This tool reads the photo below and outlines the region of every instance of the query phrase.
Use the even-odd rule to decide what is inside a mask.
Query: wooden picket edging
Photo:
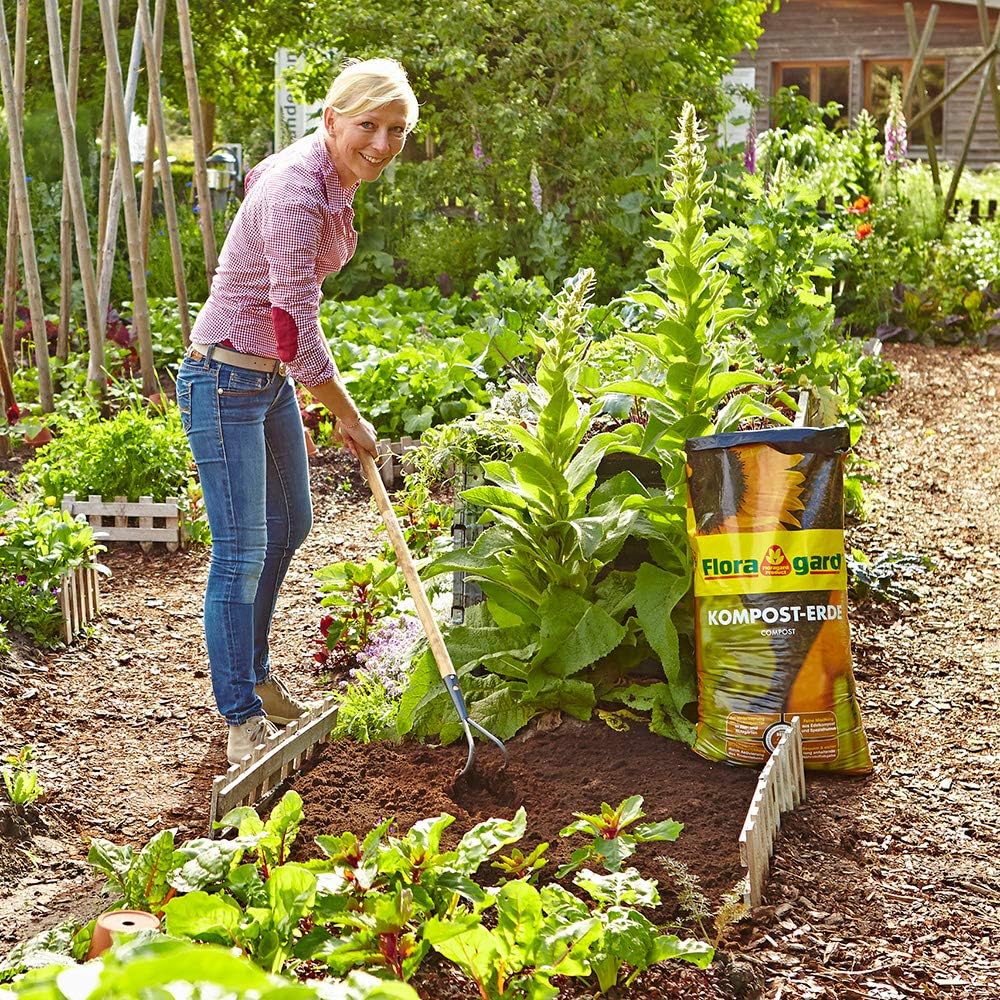
[[[61,637],[68,646],[76,634],[100,613],[99,579],[97,569],[93,567],[78,567],[71,573],[64,575],[61,580],[58,601],[62,617]]]
[[[183,540],[178,498],[170,497],[164,502],[154,502],[151,497],[140,497],[138,502],[130,502],[124,497],[117,497],[112,501],[105,501],[102,497],[91,495],[85,500],[78,500],[74,494],[65,494],[62,501],[62,510],[75,517],[82,514],[101,537],[101,541],[139,541],[144,551],[149,552],[154,542],[164,542],[169,551],[177,551]]]
[[[249,755],[239,764],[231,766],[225,775],[217,776],[213,781],[209,828],[209,837],[219,836],[214,824],[232,809],[244,805],[257,806],[274,792],[283,780],[299,770],[317,751],[334,727],[339,709],[338,705],[329,700],[326,704],[309,710],[301,719],[293,721]]]
[[[773,851],[776,836],[781,824],[781,814],[792,810],[806,799],[805,778],[800,719],[794,715],[787,729],[762,770],[739,839],[740,861],[747,871],[744,901],[751,906],[760,905]]]
[[[379,439],[378,444],[378,465],[382,480],[387,489],[392,489],[396,481],[412,471],[412,464],[405,459],[406,454],[419,446],[421,440],[403,436],[399,441],[391,441],[387,439]]]

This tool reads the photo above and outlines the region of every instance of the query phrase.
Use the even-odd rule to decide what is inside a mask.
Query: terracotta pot
[[[160,392],[153,392],[147,396],[147,400],[150,405],[158,407],[162,405],[162,397]]]
[[[318,449],[314,442],[309,428],[304,428],[304,433],[307,455],[309,458],[318,454]]]
[[[26,436],[24,439],[25,443],[33,447],[39,447],[52,441],[53,437],[51,430],[47,426],[42,426],[38,433],[33,436]]]
[[[115,933],[133,933],[145,930],[159,930],[159,919],[154,915],[145,911],[129,910],[110,911],[100,915],[97,919],[90,948],[87,956],[88,960],[100,955],[112,945]]]

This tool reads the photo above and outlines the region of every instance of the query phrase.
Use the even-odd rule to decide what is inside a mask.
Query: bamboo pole
[[[56,356],[65,362],[69,349],[69,327],[71,320],[71,304],[73,271],[72,224],[67,165],[64,162],[60,222],[60,314]],[[82,23],[82,0],[72,0],[69,45],[68,84],[70,113],[75,123],[77,104]]]
[[[106,378],[104,363],[104,325],[99,311],[97,289],[76,137],[74,117],[71,108],[63,52],[58,0],[44,0],[49,44],[49,56],[63,147],[65,177],[68,181],[76,240],[77,255],[83,287],[89,346],[88,380],[103,389]]]
[[[18,217],[13,176],[11,174],[9,188],[3,307],[4,315],[2,341],[5,354],[8,359],[14,356],[15,323],[16,315],[16,296],[18,280],[18,249],[19,240]],[[17,121],[22,119],[26,69],[27,3],[18,3],[16,10],[14,88],[18,101]]]
[[[142,255],[144,263],[148,264],[150,233],[152,222],[153,195],[155,184],[154,164],[156,153],[156,133],[152,123],[154,112],[151,87],[150,87],[147,104],[147,131],[142,174],[139,215],[142,238]],[[147,80],[157,71],[149,61],[149,52],[146,54]]]
[[[123,91],[123,81],[117,46],[117,32],[111,8],[111,0],[99,0],[107,70],[111,85],[111,97],[116,137],[117,157],[121,182],[133,295],[133,328],[137,335],[142,373],[143,392],[148,395],[158,390],[153,361],[144,265],[141,250],[141,242],[134,176],[131,166],[128,141],[128,122]]]
[[[992,60],[983,70],[979,87],[970,116],[961,154],[952,174],[951,181],[945,199],[944,211],[947,218],[953,204],[960,180],[974,137],[977,124],[991,79],[990,69],[995,65]],[[1000,17],[991,39],[989,51],[995,56],[1000,45]]]
[[[923,34],[912,56],[909,79],[902,100],[902,105],[905,115],[909,114],[912,100],[918,86],[922,81],[922,70],[925,57],[939,12],[938,4],[933,4],[929,11]]]
[[[194,177],[199,206],[199,220],[202,233],[206,272],[209,288],[218,266],[218,262],[210,192],[208,186],[206,159],[207,153],[205,147],[192,34],[191,30],[188,0],[176,0],[180,40],[194,148]]]
[[[54,411],[42,293],[35,249],[34,234],[32,228],[23,151],[20,105],[15,88],[5,13],[0,9],[0,75],[7,118],[11,177],[14,183],[16,208],[34,344],[39,388],[39,401],[43,413]],[[26,5],[27,0],[18,0],[19,6]]]
[[[139,0],[137,15],[144,40],[152,116],[149,127],[156,132],[155,142],[159,153],[160,178],[167,226],[169,235],[173,272],[184,347],[190,345],[190,319],[183,256],[176,204],[167,149],[167,139],[162,100],[159,85],[159,64],[162,48],[166,0],[158,0],[155,16],[155,24],[150,32],[148,0]]]
[[[921,122],[924,139],[928,152],[928,160],[932,175],[933,184],[936,196],[940,200],[943,196],[937,152],[931,120],[928,116]],[[911,52],[915,52],[919,45],[917,23],[912,3],[908,2],[903,5],[905,15]],[[939,8],[936,4],[931,7],[924,33],[925,37],[929,37],[930,32],[933,28]],[[921,107],[927,100],[926,87],[920,78],[915,95]]]
[[[997,85],[996,60],[990,66],[990,78],[989,83],[994,111],[994,116],[998,139],[1000,142],[1000,92]],[[988,44],[990,36],[989,16],[985,0],[977,0],[977,7],[979,19],[981,37],[984,45]]]
[[[98,210],[97,249],[100,256],[102,234],[106,231],[111,185],[111,128],[110,89],[106,80],[105,87],[104,106],[102,118],[98,194]]]
[[[100,244],[98,272],[98,295],[101,314],[106,320],[110,301],[110,291],[113,274],[122,197],[121,164],[125,163],[130,174],[132,169],[130,152],[127,148],[124,160],[118,155],[111,178],[106,214],[105,228],[97,233]],[[141,64],[141,33],[137,23],[133,35],[130,57],[129,74],[125,92],[125,113],[127,121],[131,121]]]
[[[909,124],[911,129],[942,104],[973,76],[988,62],[996,56],[998,49],[994,46],[982,51],[977,59],[951,84],[927,105],[916,114]]]

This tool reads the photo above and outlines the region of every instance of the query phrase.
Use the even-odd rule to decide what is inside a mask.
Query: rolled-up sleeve
[[[269,273],[271,312],[278,355],[292,375],[305,386],[314,386],[335,377],[338,371],[318,323],[320,293],[316,267],[323,222],[321,207],[301,194],[290,192],[286,197],[269,198],[262,222],[262,239]]]

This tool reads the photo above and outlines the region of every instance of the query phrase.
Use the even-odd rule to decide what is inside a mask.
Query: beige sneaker
[[[265,682],[255,686],[255,692],[261,699],[264,711],[270,721],[276,725],[283,726],[305,714],[308,708],[295,700],[281,679],[273,671]]]
[[[251,754],[256,747],[264,744],[267,738],[278,733],[278,728],[264,716],[255,716],[241,724],[228,726],[229,733],[227,747],[227,757],[230,764],[239,764],[243,758]]]

